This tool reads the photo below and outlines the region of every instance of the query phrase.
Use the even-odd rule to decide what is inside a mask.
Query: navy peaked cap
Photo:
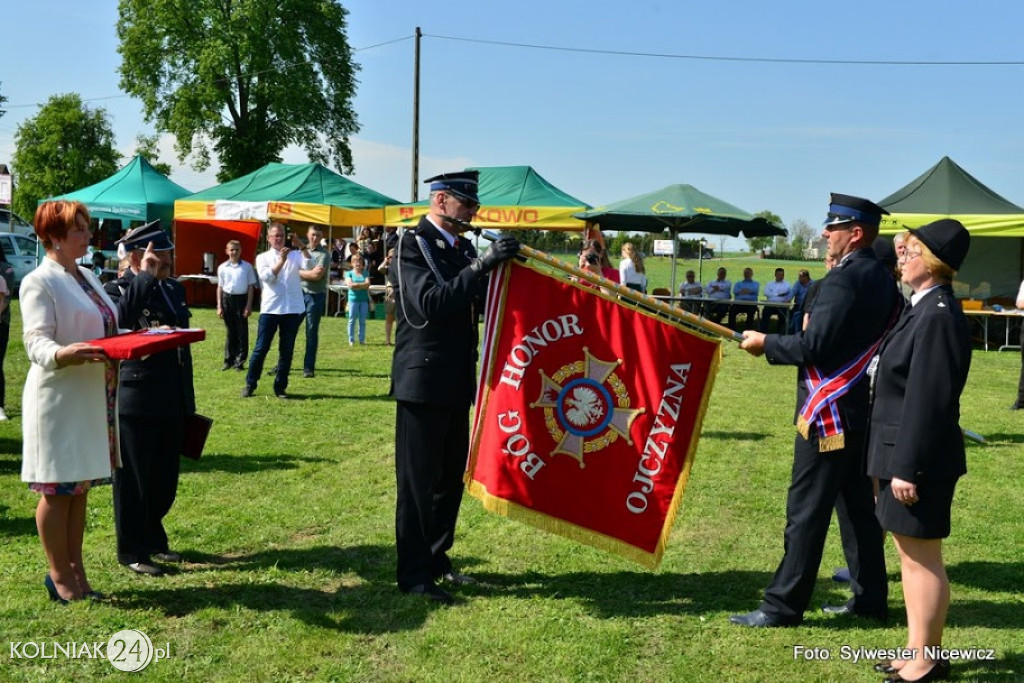
[[[479,177],[479,171],[464,171],[460,172],[442,174],[426,179],[424,183],[430,183],[430,192],[441,191],[449,192],[465,200],[479,203],[478,189]]]
[[[831,197],[828,215],[824,223],[826,226],[843,224],[849,222],[854,222],[873,227],[879,226],[882,215],[889,215],[888,211],[867,199],[836,193],[831,193]]]
[[[116,244],[123,245],[124,251],[131,251],[137,249],[146,249],[151,241],[154,251],[165,251],[174,249],[174,246],[166,232],[161,228],[161,221],[158,219],[128,231]]]

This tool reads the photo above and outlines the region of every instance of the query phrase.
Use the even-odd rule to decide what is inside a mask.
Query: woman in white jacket
[[[93,273],[75,262],[86,254],[91,237],[88,210],[79,202],[57,201],[42,204],[35,213],[34,227],[47,253],[40,266],[25,277],[20,290],[25,345],[30,364],[23,397],[23,451],[22,480],[41,495],[36,512],[36,524],[49,567],[44,583],[52,601],[64,602],[85,597],[97,599],[104,597],[92,589],[84,569],[82,553],[88,491],[94,485],[110,483],[113,469],[119,464],[116,417],[117,371],[102,349],[86,341],[118,333],[116,309]]]

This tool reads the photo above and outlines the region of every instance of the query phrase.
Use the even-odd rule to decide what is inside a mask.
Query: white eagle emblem
[[[572,392],[571,396],[566,398],[565,403],[570,407],[565,412],[566,419],[575,426],[580,427],[599,421],[605,412],[597,392],[593,389],[586,387],[576,387]]]
[[[438,238],[440,239],[436,239],[436,243],[439,249],[445,249],[447,245],[446,246],[445,240]]]

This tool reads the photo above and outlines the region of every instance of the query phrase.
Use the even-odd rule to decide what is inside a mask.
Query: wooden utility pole
[[[419,146],[419,108],[420,86],[420,48],[422,33],[420,27],[416,27],[415,32],[414,82],[413,105],[413,128],[412,151],[411,198],[411,202],[416,202],[418,198],[418,168]]]

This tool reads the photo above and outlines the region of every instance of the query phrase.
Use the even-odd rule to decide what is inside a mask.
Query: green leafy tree
[[[759,252],[774,244],[775,237],[770,236],[758,237],[747,238],[747,242],[750,250],[753,254]],[[781,218],[772,212],[767,210],[756,212],[754,215],[765,219],[780,226],[783,225]]]
[[[115,148],[111,121],[103,108],[89,109],[78,94],[72,93],[52,96],[41,108],[38,114],[20,125],[15,134],[15,151],[12,162],[18,181],[18,189],[14,197],[14,210],[27,218],[33,216],[39,199],[76,190],[98,182],[117,171],[121,156]]]
[[[801,257],[804,251],[819,233],[815,232],[814,228],[804,219],[798,219],[793,221],[789,229],[790,239],[789,243],[792,252],[797,258]]]
[[[334,0],[208,0],[184,1],[120,0],[118,23],[121,88],[142,100],[146,117],[159,131],[174,134],[180,162],[193,154],[193,167],[200,171],[209,167],[211,146],[222,166],[217,178],[224,182],[280,159],[280,152],[291,143],[303,146],[311,160],[336,167],[346,174],[353,171],[349,137],[360,130],[351,104],[356,87],[356,70],[346,33],[346,10]]]
[[[159,153],[158,149],[159,139],[158,135],[148,136],[140,133],[136,138],[136,147],[133,156],[141,155],[152,165],[154,169],[166,176],[170,175],[172,171],[171,165],[167,163],[159,161]]]

